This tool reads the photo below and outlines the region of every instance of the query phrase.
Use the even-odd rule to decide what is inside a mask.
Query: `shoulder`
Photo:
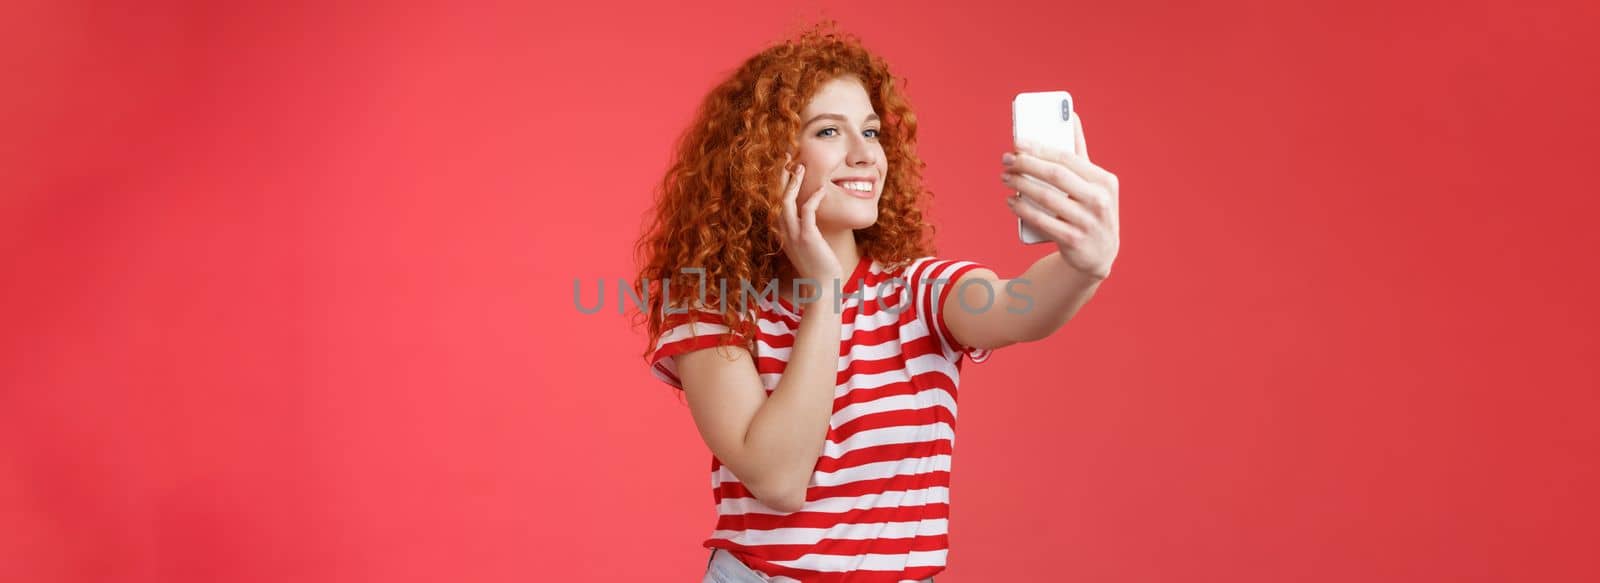
[[[651,370],[657,378],[676,388],[682,389],[681,374],[676,358],[712,348],[725,348],[748,352],[755,337],[757,310],[750,310],[735,318],[731,327],[726,316],[718,309],[703,306],[691,309],[677,308],[667,311],[663,317],[660,332],[649,358]]]
[[[746,306],[742,311],[737,304],[726,309],[719,305],[704,305],[690,308],[679,307],[664,311],[656,344],[657,358],[717,344],[738,343],[752,339],[758,328],[758,324],[768,311],[765,306]]]
[[[952,284],[957,284],[969,278],[994,279],[995,272],[982,263],[971,260],[932,256],[927,256],[912,260],[898,271],[898,276],[910,284],[914,293],[924,291],[923,288],[940,288]]]
[[[978,261],[930,256],[916,259],[906,266],[902,272],[908,286],[916,317],[939,342],[941,349],[948,359],[955,361],[963,354],[969,355],[976,363],[988,358],[988,350],[969,347],[961,343],[951,328],[947,316],[951,311],[950,305],[963,305],[980,306],[992,301],[1000,283],[995,272]]]

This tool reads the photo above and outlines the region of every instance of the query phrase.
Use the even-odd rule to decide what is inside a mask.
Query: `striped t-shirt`
[[[703,547],[726,549],[750,567],[775,581],[838,581],[912,581],[928,578],[945,569],[948,548],[949,486],[962,356],[981,363],[991,355],[989,350],[962,346],[950,335],[940,311],[946,301],[955,301],[954,282],[981,264],[924,257],[891,274],[865,256],[842,286],[842,329],[834,403],[823,451],[811,475],[802,509],[788,514],[760,503],[713,454],[711,462],[711,486],[719,520]],[[787,299],[758,296],[752,300],[758,327],[754,360],[767,394],[777,388],[801,320]],[[706,310],[668,316],[651,361],[655,377],[681,390],[673,356],[717,344],[729,331],[718,314]],[[803,309],[833,309],[825,303],[810,303]]]

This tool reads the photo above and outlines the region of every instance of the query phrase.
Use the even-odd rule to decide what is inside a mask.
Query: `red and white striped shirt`
[[[711,485],[719,520],[703,547],[725,549],[755,570],[777,581],[919,581],[945,569],[948,548],[949,486],[962,355],[981,363],[991,355],[989,350],[960,346],[945,326],[942,309],[960,277],[981,264],[924,257],[891,274],[876,261],[864,257],[842,287],[842,329],[834,403],[822,455],[813,470],[802,509],[788,514],[760,503],[713,454],[711,462]],[[775,390],[788,359],[801,319],[786,299],[761,297],[752,302],[758,317],[755,363],[767,394]],[[730,332],[716,312],[700,311],[668,316],[652,359],[652,372],[659,379],[681,390],[674,356],[713,345]],[[805,309],[832,309],[827,304],[813,303]]]

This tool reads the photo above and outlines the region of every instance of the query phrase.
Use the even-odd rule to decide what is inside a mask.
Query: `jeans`
[[[767,583],[769,579],[753,570],[738,560],[735,556],[723,549],[713,549],[707,565],[707,571],[701,583]],[[933,583],[934,579],[930,577],[922,581],[925,583]]]

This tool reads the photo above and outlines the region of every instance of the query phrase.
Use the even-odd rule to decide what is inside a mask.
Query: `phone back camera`
[[[1061,103],[1061,119],[1064,121],[1070,121],[1070,102],[1064,99],[1063,99]]]

